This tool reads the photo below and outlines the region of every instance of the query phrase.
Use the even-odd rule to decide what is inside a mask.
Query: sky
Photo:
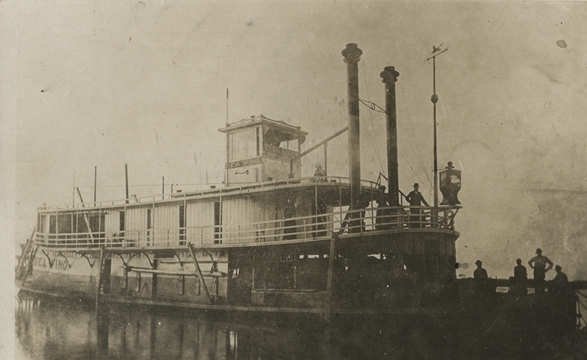
[[[439,169],[451,160],[462,172],[461,209],[456,218],[458,262],[470,265],[459,273],[472,277],[475,259],[482,260],[491,277],[509,277],[518,257],[527,263],[538,246],[573,279],[587,280],[587,139],[587,2],[478,2],[224,1],[138,1],[2,0],[1,105],[3,227],[2,238],[10,253],[33,232],[37,205],[72,203],[74,186],[78,186],[85,201],[92,201],[95,166],[98,173],[97,201],[125,198],[124,167],[128,163],[131,194],[159,194],[163,176],[167,190],[205,187],[222,181],[225,157],[225,136],[216,130],[228,123],[260,114],[298,126],[309,133],[304,150],[347,125],[346,68],[341,52],[348,43],[357,43],[363,54],[359,63],[359,97],[384,107],[384,86],[379,75],[385,66],[394,66],[400,74],[396,87],[397,103],[400,189],[407,194],[415,181],[432,204],[432,63],[427,60],[434,45],[449,49],[437,58],[436,77]],[[375,181],[380,172],[386,174],[385,116],[361,106],[361,174],[364,179]],[[346,134],[329,143],[329,175],[348,176]],[[320,150],[304,158],[304,174],[309,176],[323,159]]]

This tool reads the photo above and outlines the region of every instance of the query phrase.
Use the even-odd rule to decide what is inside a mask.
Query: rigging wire
[[[404,90],[403,85],[399,84],[402,91],[402,93],[404,97],[404,103],[405,105],[408,118],[408,122],[410,126],[411,131],[414,138],[416,140],[416,137],[411,118],[407,104],[407,97]],[[417,160],[418,160],[421,167],[425,169],[426,168],[424,164],[422,155],[417,141],[415,141],[414,141],[417,152]],[[428,182],[433,183],[432,182],[429,175],[427,171],[425,173],[428,180]]]
[[[381,155],[380,154],[378,148],[375,144],[372,134],[368,127],[367,128],[367,132],[370,138],[371,143],[374,149],[378,159],[381,171],[384,171]],[[366,77],[366,76],[362,76],[365,78],[365,85],[367,97],[369,100],[369,92],[368,83]],[[372,112],[369,112],[371,123],[371,127],[374,127],[374,123],[373,119]],[[363,67],[363,75],[365,75],[366,72],[365,67],[365,62],[362,63]],[[376,104],[375,104],[369,101],[367,102],[379,108]],[[371,108],[368,104],[367,107]],[[382,108],[381,110],[385,112]],[[359,101],[364,102],[360,100],[359,98]]]
[[[371,110],[376,112],[381,113],[387,114],[386,110],[381,107],[375,103],[368,100],[359,99],[360,102]],[[424,181],[414,169],[411,165],[407,165],[414,174],[420,183],[432,183],[426,171],[427,182]],[[376,145],[374,148],[379,160],[381,171],[382,173],[386,173],[386,171],[383,167],[381,157],[378,151]],[[370,116],[371,124],[374,129],[376,127],[382,130],[379,132],[384,132],[384,129],[381,129],[381,126],[375,125],[376,124],[373,120],[372,112],[369,112]],[[417,147],[419,158],[419,165],[424,169],[425,169],[419,148]],[[406,158],[398,148],[398,152],[403,161],[409,164]],[[367,99],[369,99],[369,95],[368,86],[367,80],[365,80],[365,85],[366,89]],[[367,131],[368,134],[372,143],[374,143],[373,138],[370,131]],[[363,61],[363,72],[365,72],[365,64]],[[411,125],[411,121],[408,110],[408,118]],[[413,126],[412,128],[412,134],[414,134]],[[405,99],[405,92],[404,97]]]

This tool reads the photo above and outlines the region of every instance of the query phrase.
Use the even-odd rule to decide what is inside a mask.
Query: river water
[[[379,322],[373,324],[349,325],[336,329],[301,320],[282,320],[224,316],[160,309],[122,307],[96,310],[91,304],[82,304],[69,301],[44,299],[21,295],[16,311],[17,354],[23,359],[238,359],[460,359],[480,358],[501,359],[535,358],[583,359],[581,351],[555,352],[551,349],[503,348],[491,343],[463,338],[449,337],[427,331],[427,324],[409,321],[403,324]]]

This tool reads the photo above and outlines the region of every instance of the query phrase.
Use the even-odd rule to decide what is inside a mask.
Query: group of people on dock
[[[533,269],[533,277],[535,294],[543,294],[547,286],[546,277],[546,273],[554,267],[556,274],[554,278],[548,282],[548,286],[549,292],[562,293],[566,291],[568,286],[568,278],[566,274],[562,272],[562,267],[559,265],[554,266],[554,263],[546,256],[542,255],[542,250],[538,248],[534,257],[528,261],[528,265]],[[528,276],[526,267],[522,264],[522,260],[518,258],[514,270],[514,275],[509,278],[510,284],[510,293],[514,295],[525,295],[528,291]],[[482,266],[482,261],[478,260],[476,262],[477,268],[474,272],[474,278],[481,282],[485,281],[489,278],[487,272]]]

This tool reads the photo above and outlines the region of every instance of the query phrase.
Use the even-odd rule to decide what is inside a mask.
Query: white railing
[[[211,196],[216,196],[239,193],[244,190],[253,191],[261,191],[274,190],[281,187],[286,188],[295,185],[315,185],[321,183],[350,185],[350,179],[345,177],[331,176],[315,177],[295,178],[284,180],[277,180],[258,183],[247,183],[240,186],[232,185],[230,187],[216,188],[195,191],[177,192],[170,194],[149,195],[140,197],[132,196],[128,199],[120,199],[108,201],[71,204],[66,204],[38,207],[38,212],[45,212],[62,210],[83,209],[87,210],[101,208],[126,206],[127,205],[144,204],[174,200],[176,201],[184,198],[208,195]],[[378,189],[379,185],[374,182],[366,180],[361,180],[361,186],[367,188]]]
[[[354,211],[339,212],[244,224],[234,224],[162,229],[130,230],[119,232],[103,232],[58,234],[36,233],[35,241],[37,245],[56,248],[70,248],[79,249],[105,246],[110,247],[177,247],[190,243],[198,245],[235,244],[328,238],[334,235],[357,234],[376,231],[432,229],[441,229],[452,230],[454,218],[459,208],[440,207],[437,215],[431,207],[405,207],[368,208]]]

